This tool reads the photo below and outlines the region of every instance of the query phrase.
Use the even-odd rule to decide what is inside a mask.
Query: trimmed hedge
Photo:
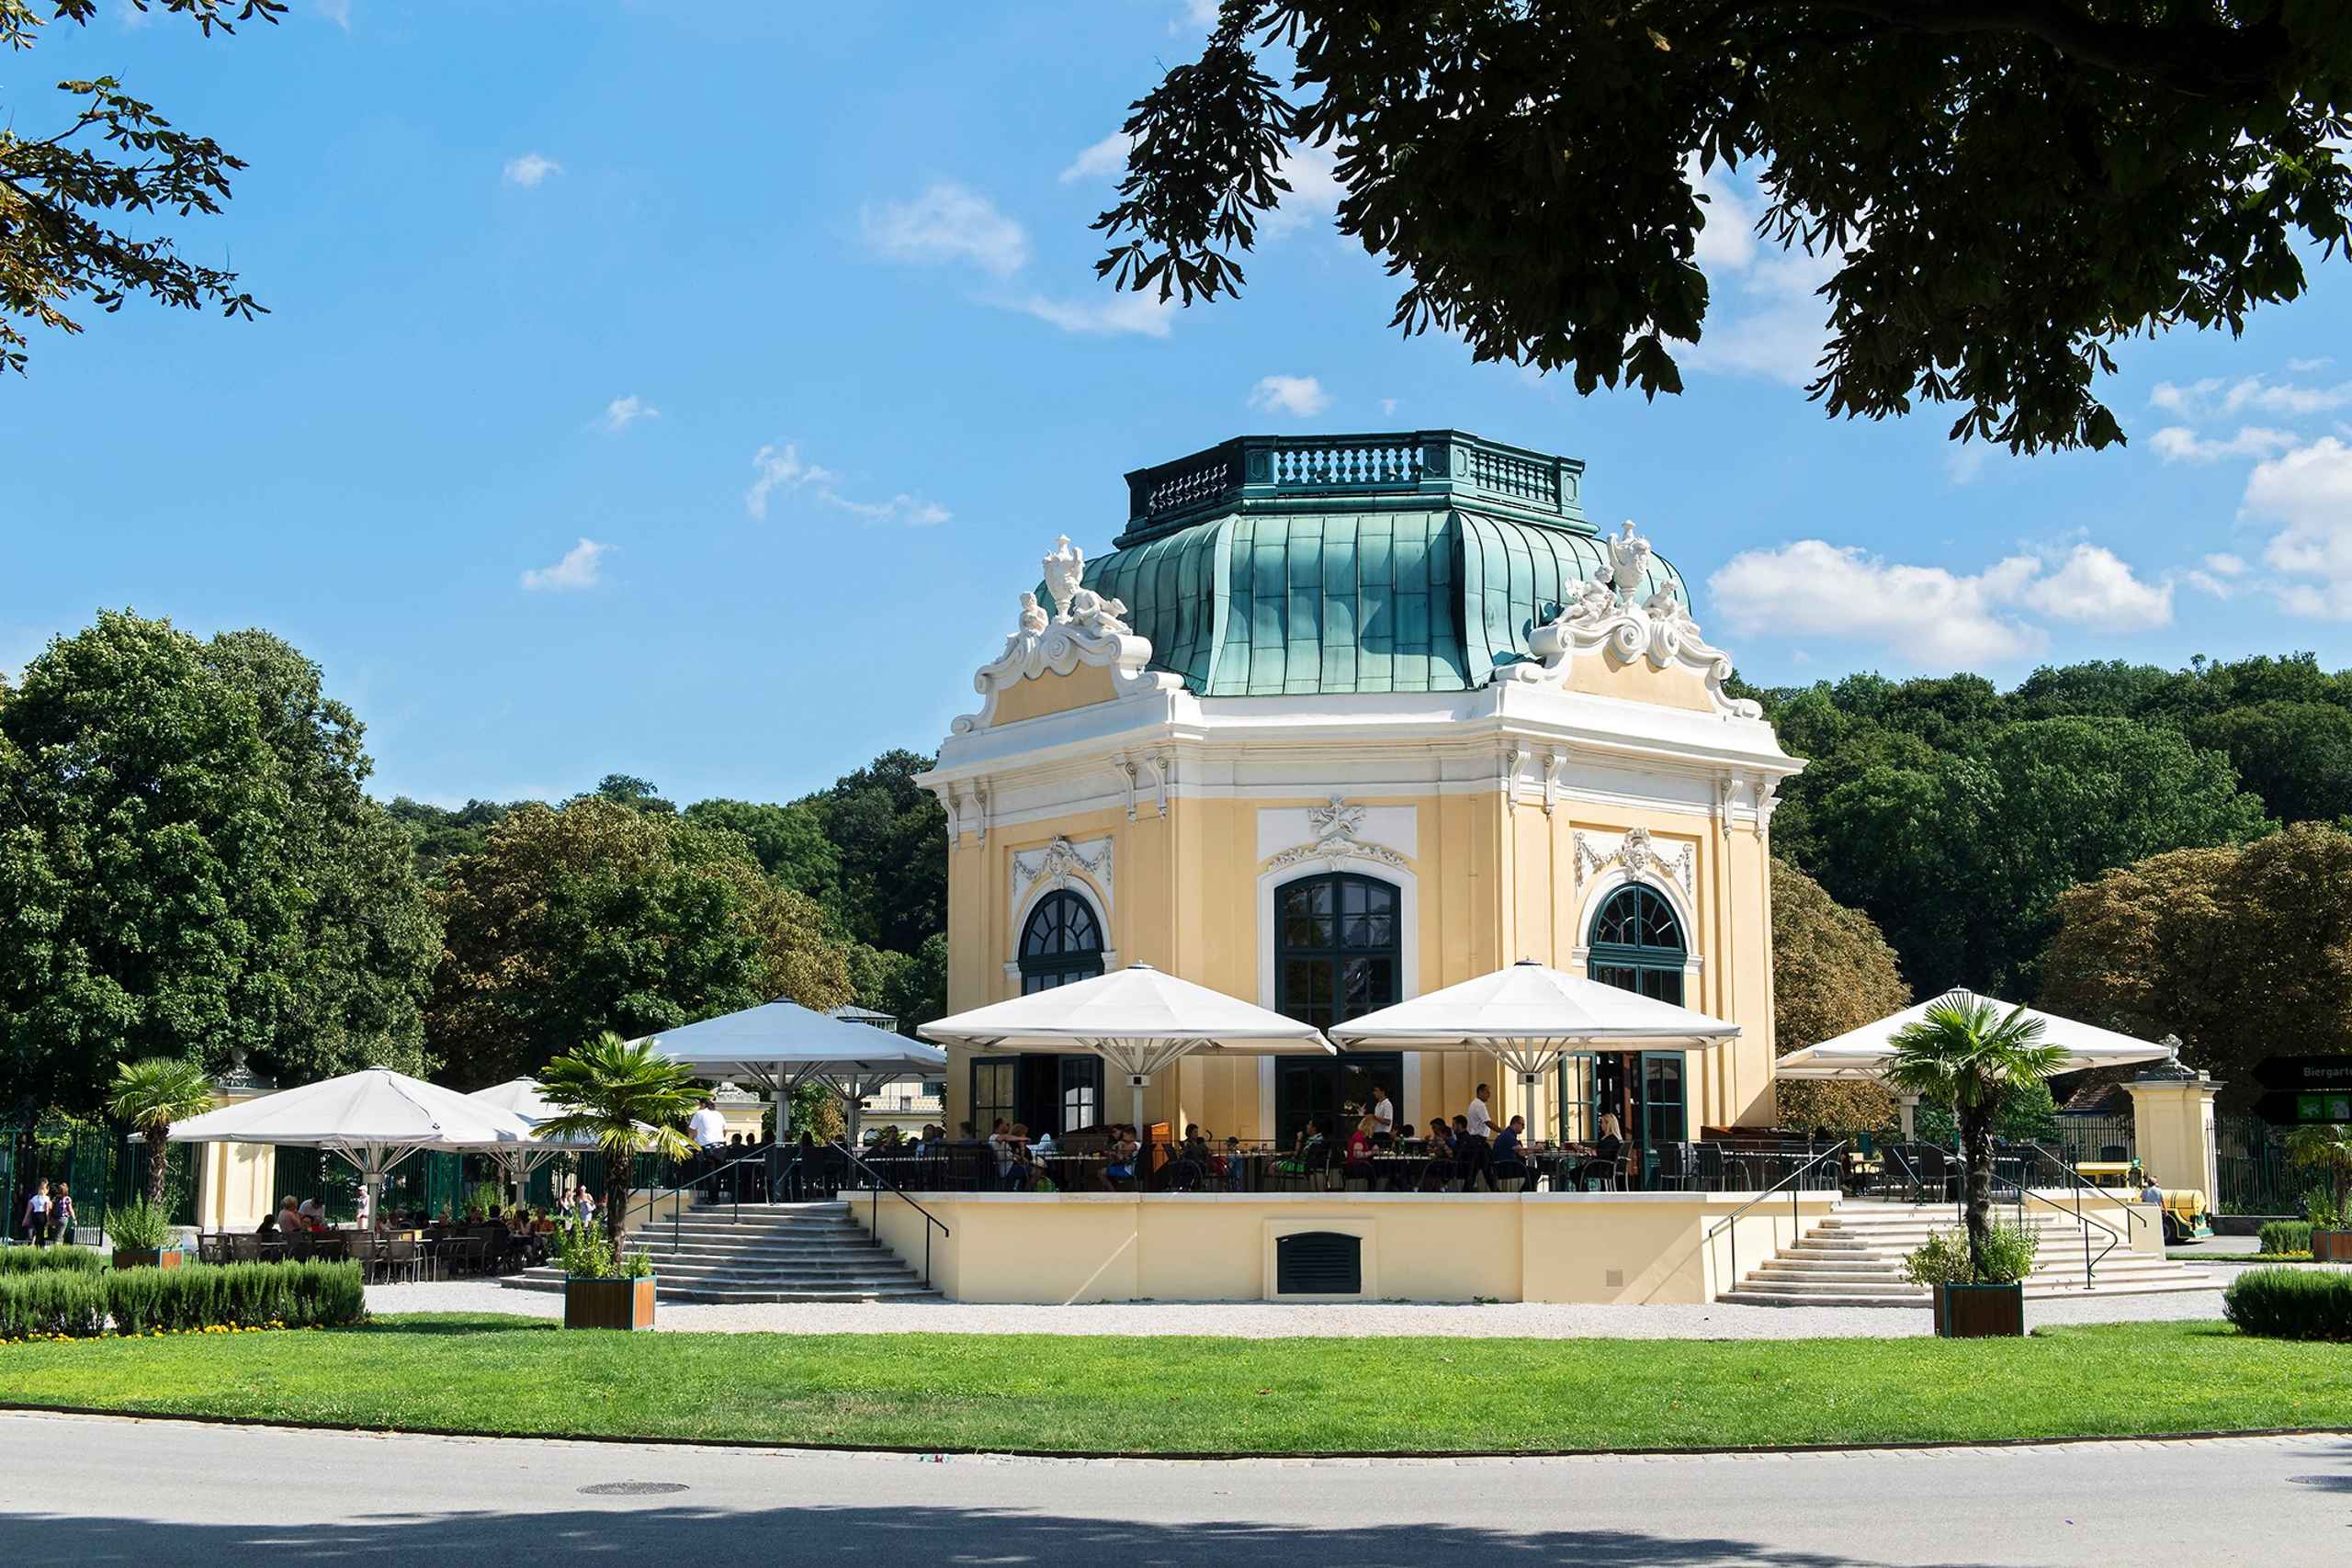
[[[134,1269],[91,1273],[63,1268],[0,1277],[0,1340],[42,1336],[93,1337],[112,1330],[119,1334],[278,1326],[292,1328],[346,1325],[365,1321],[365,1297],[360,1266],[354,1262],[190,1265],[173,1269]]]
[[[17,1246],[0,1248],[0,1276],[55,1270],[100,1273],[109,1267],[109,1258],[96,1250],[80,1247],[63,1246],[42,1248]]]
[[[2244,1334],[2303,1340],[2352,1341],[2352,1273],[2299,1268],[2262,1268],[2244,1271],[2224,1293],[2224,1315]]]
[[[2259,1228],[2259,1250],[2267,1254],[2310,1253],[2312,1225],[2307,1221],[2273,1221],[2264,1223]]]

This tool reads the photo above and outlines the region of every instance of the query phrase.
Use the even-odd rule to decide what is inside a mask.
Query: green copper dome
[[[1087,563],[1084,584],[1127,605],[1127,621],[1153,645],[1152,667],[1176,674],[1204,697],[1460,691],[1484,686],[1498,666],[1526,657],[1529,628],[1609,563],[1609,551],[1580,510],[1581,461],[1501,446],[1458,431],[1340,437],[1241,437],[1170,464],[1129,473],[1130,519],[1110,555]],[[1654,558],[1640,594],[1681,581],[1669,565]]]

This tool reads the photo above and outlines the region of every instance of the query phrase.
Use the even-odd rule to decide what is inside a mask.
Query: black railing
[[[936,1228],[944,1238],[953,1235],[948,1226],[890,1179],[876,1170],[843,1144],[836,1142],[827,1145],[831,1150],[839,1154],[853,1170],[862,1171],[872,1179],[869,1230],[878,1244],[880,1240],[878,1226],[879,1198],[886,1189],[918,1213],[925,1221],[922,1278],[926,1286],[931,1284],[931,1230]]]
[[[678,1180],[675,1186],[653,1189],[643,1199],[648,1224],[657,1221],[656,1208],[665,1197],[677,1200],[689,1193],[698,1193],[707,1185],[713,1196],[712,1207],[716,1208],[717,1179],[740,1168],[766,1165],[765,1153],[739,1157],[719,1166],[694,1172],[690,1178]],[[681,1250],[683,1213],[686,1205],[682,1201],[673,1201],[673,1256]],[[741,1224],[741,1179],[729,1181],[730,1223]]]
[[[1841,1162],[1849,1140],[1840,1140],[1789,1171],[1770,1188],[1760,1191],[1705,1232],[1704,1242],[1711,1244],[1715,1235],[1729,1228],[1731,1232],[1730,1249],[1732,1287],[1736,1290],[1740,1278],[1737,1263],[1737,1220],[1785,1186],[1791,1198],[1792,1228],[1792,1243],[1803,1236],[1800,1209],[1801,1178],[1821,1163],[1833,1158]],[[1777,1215],[1774,1219],[1774,1244],[1778,1246]]]

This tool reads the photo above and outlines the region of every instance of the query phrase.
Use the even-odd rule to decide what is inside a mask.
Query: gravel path
[[[659,1327],[678,1332],[888,1333],[1046,1333],[1079,1335],[1200,1335],[1236,1337],[1444,1336],[1473,1337],[1765,1338],[1926,1336],[1931,1329],[1927,1309],[1737,1306],[1718,1303],[1618,1306],[1537,1303],[1468,1305],[1385,1303],[1149,1303],[1049,1306],[946,1303],[662,1304]],[[560,1295],[461,1280],[368,1287],[368,1305],[375,1313],[486,1312],[559,1316]],[[2212,1320],[2222,1317],[2221,1290],[2027,1303],[2028,1325],[2138,1321]]]

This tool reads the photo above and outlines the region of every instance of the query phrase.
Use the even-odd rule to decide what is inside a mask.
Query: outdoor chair
[[[230,1235],[220,1238],[225,1262],[258,1262],[262,1260],[262,1238],[257,1235]]]
[[[208,1235],[199,1233],[198,1239],[198,1262],[217,1265],[228,1261],[228,1236],[218,1233]]]
[[[1697,1179],[1692,1146],[1685,1142],[1661,1145],[1659,1152],[1659,1166],[1656,1185],[1662,1190],[1686,1190],[1692,1188]]]
[[[2098,1156],[2099,1161],[2107,1163],[2122,1163],[2128,1161],[2130,1156],[2126,1146],[2118,1145],[2100,1145]]]
[[[379,1261],[384,1279],[401,1277],[414,1282],[422,1278],[422,1257],[417,1241],[410,1237],[390,1237],[383,1240]]]

